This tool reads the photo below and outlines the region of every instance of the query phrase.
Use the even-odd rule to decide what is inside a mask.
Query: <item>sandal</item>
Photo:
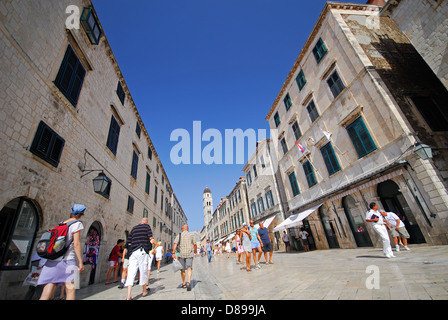
[[[181,286],[181,288],[187,288],[186,282],[185,284],[184,282]]]
[[[187,291],[191,291],[191,287],[190,282],[187,282],[186,285]]]

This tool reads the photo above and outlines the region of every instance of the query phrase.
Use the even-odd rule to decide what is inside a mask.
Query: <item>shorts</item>
[[[110,260],[109,263],[110,263],[110,267],[114,267],[118,266],[118,261],[116,261]]]
[[[398,237],[400,234],[403,238],[408,239],[410,238],[409,234],[406,229],[405,227],[401,227],[397,230],[394,228],[392,228],[391,233],[392,237]]]
[[[259,242],[260,241],[251,241],[251,248],[253,249],[255,249],[262,246],[260,244]]]
[[[268,243],[263,243],[263,247],[262,248],[263,252],[269,252],[273,251],[273,247],[271,243],[270,242]]]
[[[286,242],[284,242],[286,247],[290,246],[290,242],[288,241]]]
[[[193,262],[193,258],[184,258],[178,257],[180,264],[181,262],[182,267],[181,271],[185,271],[187,269],[192,268]]]
[[[148,271],[152,270],[151,269],[152,261],[153,263],[154,254],[149,254],[148,261]]]
[[[123,264],[123,269],[127,269],[129,264],[129,259],[125,258]]]

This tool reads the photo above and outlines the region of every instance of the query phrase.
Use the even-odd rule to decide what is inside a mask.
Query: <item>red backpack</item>
[[[71,243],[68,236],[69,227],[74,223],[80,221],[74,220],[67,223],[62,222],[54,228],[45,232],[41,237],[37,244],[37,254],[42,258],[52,260],[56,259],[60,257],[65,254]]]

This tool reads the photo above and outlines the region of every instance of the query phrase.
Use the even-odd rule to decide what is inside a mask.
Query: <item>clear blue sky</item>
[[[98,15],[133,98],[175,192],[188,218],[190,230],[201,230],[203,226],[202,194],[206,185],[212,190],[215,209],[221,198],[230,193],[239,177],[243,175],[241,164],[201,165],[171,164],[170,151],[178,143],[170,141],[171,132],[179,127],[192,133],[193,121],[201,121],[202,132],[210,128],[218,129],[224,135],[224,129],[270,129],[265,118],[325,4],[324,0],[134,0],[124,2],[120,0],[93,0]],[[351,0],[355,3],[366,3],[364,0]],[[210,142],[202,142],[203,149]]]

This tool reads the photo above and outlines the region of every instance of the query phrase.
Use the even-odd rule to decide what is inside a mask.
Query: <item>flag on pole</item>
[[[322,133],[324,134],[328,141],[331,141],[331,136],[332,134],[328,132],[321,129]]]
[[[305,153],[305,149],[306,151],[305,147],[304,147],[297,142],[295,142],[299,149],[302,153],[302,154]]]

